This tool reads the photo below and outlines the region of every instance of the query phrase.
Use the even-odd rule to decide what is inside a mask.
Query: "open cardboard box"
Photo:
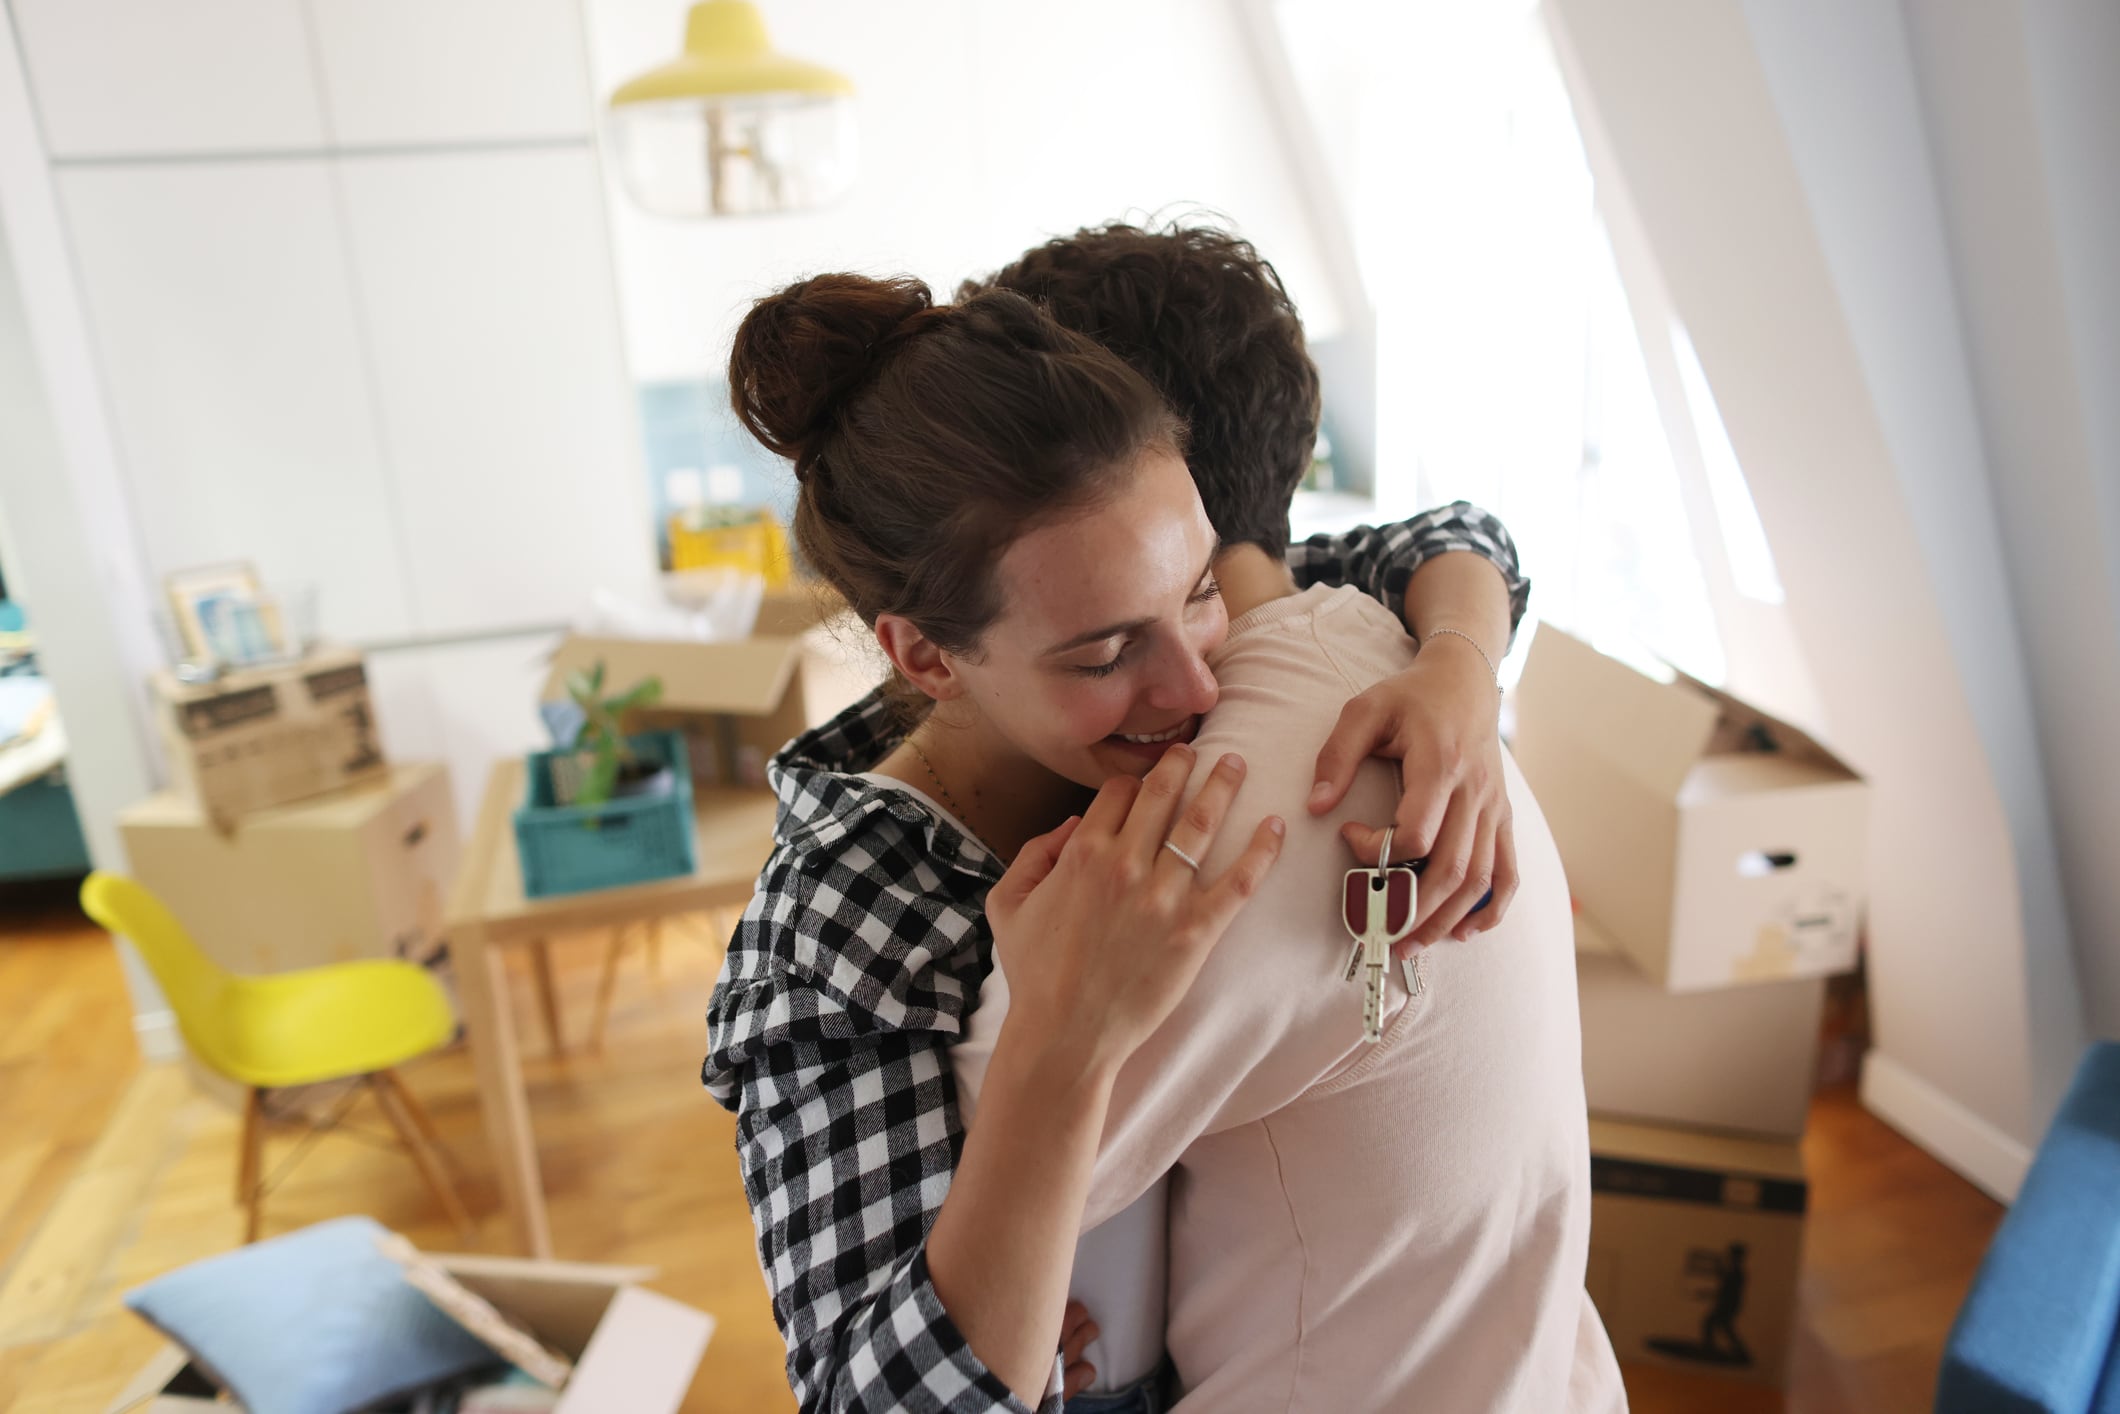
[[[1856,962],[1867,848],[1869,785],[1807,733],[1680,672],[1661,682],[1542,622],[1516,693],[1515,757],[1541,805],[1582,908],[1658,986],[1680,992],[1844,972]]]
[[[557,1405],[558,1414],[673,1414],[681,1407],[715,1325],[712,1316],[637,1285],[653,1275],[653,1269],[455,1254],[430,1254],[434,1262],[576,1364]],[[225,1414],[241,1407],[217,1401],[182,1349],[166,1344],[104,1412],[108,1414]]]
[[[541,696],[546,702],[565,698],[568,674],[604,662],[608,687],[619,692],[650,676],[660,678],[663,691],[654,707],[638,714],[641,729],[671,729],[683,732],[695,776],[706,784],[763,787],[765,763],[791,738],[844,710],[878,683],[877,667],[857,649],[844,606],[823,590],[801,584],[766,594],[752,636],[723,642],[615,638],[569,633],[555,652]]]

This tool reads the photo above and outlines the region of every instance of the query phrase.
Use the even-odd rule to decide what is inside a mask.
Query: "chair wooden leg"
[[[431,1191],[454,1226],[468,1236],[473,1230],[469,1216],[429,1142],[433,1133],[431,1123],[415,1100],[410,1102],[410,1093],[390,1071],[383,1071],[369,1077],[371,1091]]]
[[[380,1085],[387,1088],[411,1121],[422,1138],[436,1150],[447,1150],[426,1108],[417,1099],[414,1093],[393,1070],[375,1072],[373,1079]]]
[[[243,1115],[235,1199],[246,1211],[245,1244],[256,1242],[261,1228],[262,1204],[263,1106],[264,1090],[253,1087],[247,1091]]]
[[[550,941],[540,937],[531,946],[533,966],[550,1054],[560,1057],[565,1052],[558,995],[552,961]]]
[[[661,946],[662,940],[663,922],[662,918],[651,918],[646,925],[647,950],[650,974],[653,981],[659,985],[663,979]]]
[[[592,1048],[600,1050],[602,1046],[619,967],[630,935],[630,925],[621,925],[613,929],[607,947],[597,997],[590,1044]]]

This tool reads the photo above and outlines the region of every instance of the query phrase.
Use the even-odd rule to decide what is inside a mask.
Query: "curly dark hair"
[[[1246,240],[1214,227],[1173,225],[1159,230],[1112,222],[1048,241],[983,281],[965,281],[958,298],[1000,287],[1040,301],[1060,323],[1092,337],[1146,375],[1189,427],[1187,455],[1205,509],[1225,545],[1254,544],[1279,559],[1288,547],[1288,503],[1313,458],[1320,416],[1320,380],[1292,302],[1277,272]]]

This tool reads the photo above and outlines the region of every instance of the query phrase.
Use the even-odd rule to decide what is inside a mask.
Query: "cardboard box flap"
[[[1707,755],[1769,754],[1790,760],[1810,763],[1852,780],[1859,773],[1807,732],[1675,667],[1677,681],[1716,704],[1720,717],[1705,751]]]
[[[1715,702],[1677,683],[1664,683],[1602,655],[1586,643],[1549,624],[1540,621],[1517,693],[1518,739],[1557,738],[1603,758],[1660,794],[1675,795],[1692,765],[1706,749],[1717,724],[1718,712]]]
[[[566,698],[569,673],[605,662],[607,689],[618,692],[649,676],[660,678],[663,691],[651,710],[662,711],[764,715],[774,710],[785,698],[802,655],[801,638],[772,636],[713,643],[672,640],[615,639],[569,634],[556,649],[541,695],[547,701]]]
[[[478,1295],[509,1315],[544,1343],[572,1357],[580,1357],[613,1303],[613,1292],[653,1276],[654,1268],[620,1267],[457,1254],[432,1254],[433,1260]]]
[[[191,1362],[188,1352],[171,1340],[159,1346],[154,1355],[123,1388],[106,1408],[105,1414],[161,1414],[165,1410],[224,1410],[228,1407],[208,1397],[191,1398],[163,1393]]]
[[[637,1286],[623,1286],[612,1297],[608,1312],[584,1351],[557,1404],[555,1414],[604,1414],[608,1411],[635,1411],[639,1414],[675,1414],[683,1402],[715,1326],[712,1317],[689,1306]]]

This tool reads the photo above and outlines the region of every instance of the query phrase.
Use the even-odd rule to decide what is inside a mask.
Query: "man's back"
[[[1204,773],[1227,750],[1247,758],[1248,778],[1204,873],[1225,869],[1259,816],[1279,811],[1291,822],[1281,861],[1213,954],[1179,1011],[1128,1064],[1115,1095],[1086,1222],[1096,1223],[1135,1197],[1174,1160],[1168,1343],[1193,1407],[1218,1411],[1404,1409],[1571,1411],[1624,1409],[1616,1362],[1582,1288],[1589,1216],[1588,1160],[1568,891],[1536,801],[1507,761],[1522,886],[1507,918],[1493,931],[1426,951],[1415,997],[1392,967],[1382,1042],[1361,1042],[1361,986],[1341,980],[1351,942],[1339,920],[1340,880],[1350,862],[1334,831],[1338,818],[1389,819],[1398,795],[1391,767],[1369,762],[1334,821],[1302,816],[1313,760],[1347,698],[1408,665],[1415,649],[1391,614],[1353,590],[1310,589],[1244,613],[1214,663],[1223,694],[1195,743]]]

